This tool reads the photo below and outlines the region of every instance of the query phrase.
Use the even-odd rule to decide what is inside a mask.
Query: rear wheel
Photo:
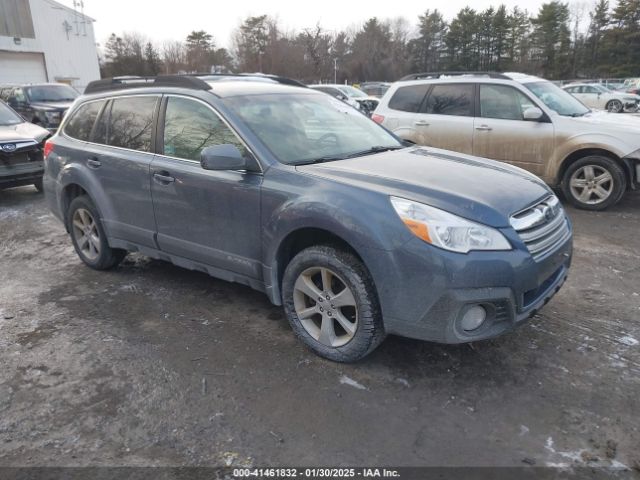
[[[360,260],[350,252],[331,246],[314,246],[304,250],[294,257],[287,267],[283,279],[283,297],[285,313],[294,332],[309,348],[322,357],[339,362],[353,362],[359,360],[375,349],[385,337],[382,319],[374,284],[369,273]]]
[[[609,101],[606,106],[606,110],[612,113],[621,113],[623,110],[623,105],[621,101],[616,99]]]
[[[36,180],[33,185],[37,190],[38,192],[42,192],[43,190],[43,181],[41,177],[40,179]]]
[[[96,207],[88,196],[83,196],[76,197],[70,204],[67,215],[67,222],[74,247],[81,260],[88,266],[94,269],[101,270],[109,269],[119,264],[126,255],[127,251],[111,248],[108,244],[106,235],[101,223]]]
[[[626,189],[626,178],[622,167],[614,160],[608,157],[597,155],[582,158],[571,164],[565,173],[562,184],[563,193],[570,202],[578,208],[590,210],[603,210],[617,203],[622,197]]]

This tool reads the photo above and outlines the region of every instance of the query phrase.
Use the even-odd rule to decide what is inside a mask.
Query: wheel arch
[[[67,178],[61,187],[59,197],[59,208],[65,227],[69,232],[69,228],[66,221],[69,207],[72,201],[79,196],[85,195],[91,200],[102,219],[111,207],[110,202],[102,195],[104,202],[98,202],[99,198],[96,198],[96,190],[91,188],[91,182],[85,183],[82,177],[80,177],[74,175]]]
[[[289,232],[280,242],[276,250],[271,266],[270,278],[271,288],[269,293],[273,304],[282,305],[282,299],[281,295],[282,287],[282,282],[286,268],[290,262],[298,253],[306,248],[316,245],[329,245],[336,246],[351,253],[362,262],[366,269],[366,262],[362,255],[353,244],[338,234],[322,228],[316,227],[300,227]]]
[[[623,169],[627,182],[627,186],[632,185],[633,173],[633,167],[629,162],[607,149],[594,147],[589,147],[576,150],[569,154],[562,162],[556,178],[556,184],[560,185],[568,168],[576,161],[587,156],[594,155],[598,155],[607,157],[618,163]]]

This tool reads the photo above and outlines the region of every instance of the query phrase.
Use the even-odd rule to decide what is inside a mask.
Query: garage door
[[[8,52],[4,51],[0,51],[0,84],[7,83],[31,83],[46,82],[47,78],[43,54],[39,53]]]

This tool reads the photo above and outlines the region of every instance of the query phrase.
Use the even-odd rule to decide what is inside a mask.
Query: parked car
[[[48,131],[36,125],[27,122],[0,99],[0,189],[29,185],[33,185],[42,192],[43,160],[43,148],[45,139],[50,136]]]
[[[359,84],[359,89],[366,93],[368,95],[376,98],[380,98],[384,95],[391,85],[391,83],[385,82],[367,82]]]
[[[628,93],[635,94],[640,94],[640,78],[629,78],[625,80],[622,88]]]
[[[578,208],[601,210],[618,203],[627,189],[638,189],[640,173],[640,119],[603,112],[593,112],[564,90],[541,78],[515,73],[462,73],[456,74],[415,74],[395,83],[382,99],[372,118],[400,137],[415,143],[479,156],[514,164],[543,178],[549,185],[561,187],[567,199]]]
[[[469,342],[496,336],[518,326],[542,307],[564,283],[573,253],[571,225],[555,195],[541,180],[523,170],[496,162],[441,150],[405,146],[404,142],[342,102],[312,89],[265,82],[202,81],[195,77],[159,77],[146,86],[103,80],[91,83],[46,146],[45,192],[50,209],[65,224],[80,260],[99,271],[117,265],[130,250],[264,291],[275,305],[282,305],[295,334],[317,354],[336,361],[356,361],[372,351],[388,333],[447,343]]]
[[[324,84],[320,85],[310,85],[309,88],[321,91],[330,95],[360,110],[367,115],[370,116],[378,105],[379,99],[368,95],[364,92],[352,86],[337,84]]]
[[[563,89],[571,94],[583,103],[587,107],[596,109],[605,110],[613,113],[630,112],[636,112],[640,106],[640,96],[622,92],[616,92],[598,84],[572,84],[563,87]]]
[[[79,94],[76,90],[65,84],[49,83],[45,84],[22,85],[3,88],[0,94],[2,99],[26,120],[47,129],[52,133],[56,131],[65,113]]]

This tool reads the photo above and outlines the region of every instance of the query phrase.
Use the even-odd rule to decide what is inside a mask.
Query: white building
[[[51,82],[60,82],[67,83],[82,91],[89,82],[100,78],[98,55],[93,26],[95,20],[53,0],[0,0],[0,84]],[[76,3],[81,6],[81,0]]]

